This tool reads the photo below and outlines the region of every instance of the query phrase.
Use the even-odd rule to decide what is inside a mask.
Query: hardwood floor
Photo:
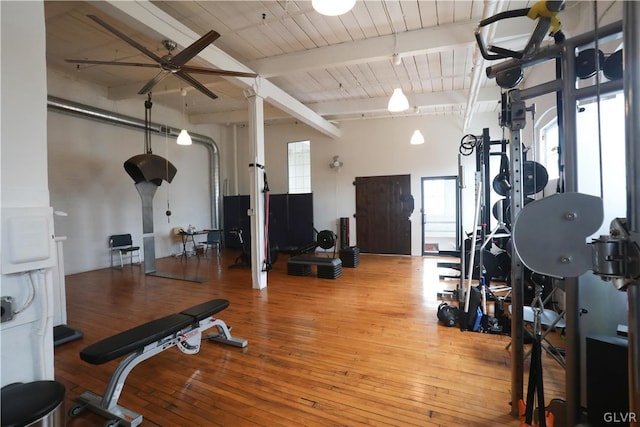
[[[198,355],[185,355],[173,347],[138,365],[128,377],[118,404],[144,415],[143,426],[351,426],[519,426],[519,422],[510,415],[510,355],[505,349],[510,337],[468,332],[438,325],[436,293],[447,285],[439,281],[435,258],[362,255],[358,268],[344,268],[342,278],[332,280],[286,275],[286,258],[282,256],[269,274],[269,286],[260,292],[251,288],[250,271],[246,268],[227,269],[237,254],[226,250],[222,259],[158,259],[157,271],[205,277],[209,280],[199,283],[145,276],[139,266],[94,271],[66,276],[68,324],[83,331],[84,338],[55,348],[55,378],[67,387],[67,409],[73,405],[73,399],[88,389],[101,396],[118,361],[96,366],[80,361],[79,351],[89,344],[142,323],[214,298],[227,298],[232,304],[217,316],[233,327],[233,335],[248,339],[248,346],[242,349],[204,341]],[[564,395],[564,371],[548,355],[544,355],[546,401]],[[68,426],[100,426],[105,420],[86,411],[69,421]]]

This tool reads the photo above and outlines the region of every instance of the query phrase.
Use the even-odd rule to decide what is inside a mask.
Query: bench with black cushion
[[[126,355],[114,372],[106,389],[103,398],[91,392],[86,392],[76,399],[77,405],[70,409],[70,416],[77,416],[85,407],[112,421],[106,423],[126,427],[140,425],[143,416],[116,404],[128,374],[137,364],[173,346],[188,354],[196,354],[199,350],[203,331],[216,326],[217,332],[204,338],[244,348],[248,341],[238,338],[232,337],[226,323],[212,316],[229,307],[229,301],[224,299],[215,299],[148,322],[104,339],[81,350],[80,357],[85,362],[96,365],[105,363]]]
[[[287,264],[287,271],[289,275],[304,276],[312,275],[311,266],[316,266],[316,274],[318,278],[335,279],[342,276],[342,260],[339,258],[333,258],[305,254],[301,255],[290,257]]]
[[[85,348],[80,353],[81,359],[91,364],[102,364],[145,347],[146,345],[154,343],[178,332],[225,309],[229,306],[229,301],[222,299],[216,299],[190,308],[179,313],[159,318],[104,339]]]

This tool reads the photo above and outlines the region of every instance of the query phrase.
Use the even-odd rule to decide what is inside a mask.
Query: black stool
[[[63,427],[65,423],[65,413],[64,409],[65,389],[64,385],[55,381],[37,381],[28,383],[15,383],[4,386],[0,391],[0,397],[2,409],[1,416],[1,427],[20,427],[40,425],[50,427]]]

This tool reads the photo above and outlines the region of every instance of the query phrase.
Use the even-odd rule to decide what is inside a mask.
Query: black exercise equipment
[[[250,163],[248,167],[256,167],[263,170],[264,187],[263,190],[265,201],[265,207],[264,230],[265,242],[264,253],[265,259],[262,267],[264,271],[268,272],[272,270],[274,262],[276,262],[279,250],[277,244],[273,244],[270,238],[269,229],[271,211],[270,208],[270,191],[265,166],[257,163]],[[244,250],[244,245],[242,242],[242,246]]]
[[[331,279],[336,279],[342,276],[342,262],[340,258],[331,258],[324,256],[316,256],[309,254],[304,254],[290,257],[287,263],[287,272],[289,275],[302,276],[310,276],[312,273],[311,267],[316,265],[316,275],[318,278]]]
[[[515,87],[523,80],[524,76],[524,71],[522,67],[514,68],[502,71],[496,74],[496,82],[501,88],[506,89],[510,89]]]
[[[505,152],[501,153],[500,170],[493,180],[492,185],[493,188],[496,193],[502,196],[507,196],[511,189],[511,185],[509,181],[509,159]]]
[[[586,79],[592,77],[601,70],[605,60],[604,52],[590,48],[581,51],[575,58],[576,76],[581,79]]]
[[[90,392],[85,392],[76,399],[77,405],[70,409],[69,416],[74,417],[84,410],[88,409],[108,419],[105,426],[112,427],[116,426],[129,427],[136,426],[142,423],[142,415],[129,410],[116,404],[124,387],[127,376],[136,365],[174,346],[184,353],[190,355],[199,352],[200,344],[203,339],[219,342],[242,348],[248,344],[246,340],[232,337],[228,326],[220,319],[213,316],[229,306],[229,301],[224,299],[214,299],[179,312],[156,319],[104,339],[81,350],[80,357],[85,362],[95,365],[103,364],[124,356],[120,363],[116,368],[102,397]],[[217,332],[203,337],[201,332],[212,327],[216,328]]]
[[[533,195],[543,190],[548,182],[548,173],[545,167],[539,163],[534,161],[524,161],[522,166],[523,166],[522,178],[523,192],[526,195]]]
[[[324,230],[316,233],[316,240],[309,244],[300,248],[292,253],[293,256],[295,256],[314,251],[319,247],[322,249],[326,250],[330,249],[336,245],[336,237],[334,233],[330,230]]]
[[[235,260],[233,264],[229,266],[229,268],[240,267],[251,267],[251,255],[248,249],[245,244],[243,237],[243,230],[240,228],[236,228],[229,231],[233,234],[236,235],[241,247],[241,252]]]
[[[459,319],[459,311],[458,307],[453,306],[443,301],[438,307],[437,312],[437,317],[442,324],[449,327],[452,327],[456,325]]]
[[[623,78],[623,50],[621,49],[612,54],[606,58],[602,67],[603,73],[606,78],[610,80],[617,80]]]
[[[460,154],[467,156],[471,155],[474,151],[474,150],[478,143],[478,137],[472,134],[468,134],[463,136],[460,142],[459,149]]]
[[[342,261],[343,267],[350,267],[354,268],[358,266],[360,262],[360,252],[359,247],[355,246],[339,250],[339,256]]]
[[[548,1],[539,1],[529,8],[513,10],[502,12],[481,21],[475,32],[476,41],[483,58],[487,60],[492,60],[512,58],[519,61],[523,61],[538,51],[542,42],[547,35],[553,37],[556,44],[564,42],[565,37],[561,30],[561,23],[557,15],[564,7],[564,1]],[[496,46],[486,46],[481,34],[481,28],[496,22],[500,20],[525,16],[538,22],[527,43],[523,50],[518,51]],[[505,89],[510,89],[520,83],[524,76],[523,66],[517,63],[512,66],[496,73],[496,84]]]
[[[547,278],[541,275],[532,275],[532,279],[536,284],[535,296],[534,301],[531,306],[533,313],[533,324],[531,356],[526,403],[521,400],[518,403],[518,407],[520,419],[523,423],[522,426],[530,426],[534,425],[535,398],[537,397],[537,406],[538,414],[536,426],[545,427],[554,425],[554,417],[552,413],[546,410],[543,383],[542,354],[543,347],[542,343],[543,339],[542,328],[543,305],[542,294],[543,284],[535,281],[539,279],[543,281]]]
[[[342,276],[342,260],[335,257],[336,243],[336,237],[332,230],[324,230],[317,233],[316,241],[303,247],[292,254],[288,261],[287,270],[289,275],[305,276],[312,275],[311,266],[316,266],[317,274],[319,278],[335,279]],[[321,256],[316,256],[309,254],[319,247],[326,250],[334,248],[333,257]]]

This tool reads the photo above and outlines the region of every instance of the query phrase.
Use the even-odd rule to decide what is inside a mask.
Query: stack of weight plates
[[[354,268],[358,266],[360,262],[360,252],[358,246],[355,246],[340,250],[340,258],[344,267],[350,267]]]

